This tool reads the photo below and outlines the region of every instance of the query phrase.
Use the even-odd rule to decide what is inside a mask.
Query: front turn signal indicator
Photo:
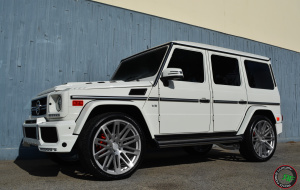
[[[72,103],[73,106],[83,106],[84,105],[84,101],[82,100],[73,100]]]

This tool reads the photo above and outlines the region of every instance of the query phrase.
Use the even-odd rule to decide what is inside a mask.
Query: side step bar
[[[156,142],[160,149],[161,148],[173,147],[190,146],[200,145],[211,144],[230,143],[235,143],[239,142],[243,140],[243,137],[241,136],[232,136],[230,137],[208,137],[193,139],[168,139],[156,138],[155,139]]]

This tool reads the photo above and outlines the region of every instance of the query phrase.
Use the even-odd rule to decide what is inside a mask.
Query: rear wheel
[[[140,165],[144,150],[144,135],[138,123],[128,115],[121,113],[108,113],[106,114],[102,114],[91,119],[86,125],[81,134],[79,143],[80,149],[80,157],[83,161],[83,165],[87,167],[94,176],[107,180],[116,179],[120,179],[128,177],[133,174]]]
[[[189,147],[184,147],[184,150],[188,153],[192,155],[204,156],[205,155],[212,149],[212,144],[210,145],[201,145]]]
[[[244,135],[244,139],[242,143],[241,142],[240,151],[241,155],[248,160],[253,161],[266,161],[270,159],[273,155],[275,151],[277,143],[277,135],[276,130],[274,125],[267,117],[263,116],[253,116],[253,118],[251,119]]]

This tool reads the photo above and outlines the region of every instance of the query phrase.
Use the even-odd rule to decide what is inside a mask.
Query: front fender
[[[144,117],[145,115],[142,109],[144,102],[144,101],[139,102],[129,101],[91,101],[85,105],[76,121],[76,125],[73,133],[79,135],[87,120],[90,114],[96,107],[104,105],[119,105],[134,106],[138,108],[141,112]],[[146,124],[149,126],[146,118],[145,117]]]

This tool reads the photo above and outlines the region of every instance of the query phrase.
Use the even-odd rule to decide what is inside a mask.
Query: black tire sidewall
[[[131,176],[137,169],[141,163],[144,153],[145,140],[143,132],[141,129],[139,124],[130,116],[126,114],[120,113],[108,113],[102,114],[97,116],[93,118],[87,123],[82,132],[83,139],[80,142],[80,157],[83,162],[83,165],[87,166],[90,172],[95,176],[102,179],[107,180],[112,180],[123,179]],[[93,144],[93,140],[97,132],[102,125],[107,122],[115,119],[119,119],[124,120],[132,124],[140,136],[141,142],[141,150],[140,155],[137,162],[136,162],[135,166],[125,173],[119,175],[115,175],[109,174],[101,170],[97,164],[93,157],[93,149],[92,151]]]

